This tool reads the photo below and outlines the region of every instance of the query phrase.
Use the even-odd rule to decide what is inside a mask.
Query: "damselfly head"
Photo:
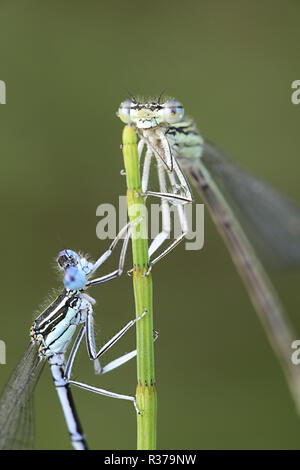
[[[93,267],[93,263],[89,262],[85,257],[81,256],[72,250],[67,249],[60,252],[57,258],[57,262],[60,267],[64,272],[64,285],[67,289],[74,290],[80,290],[84,288],[87,281],[87,277],[91,272]]]
[[[180,102],[173,99],[171,99],[163,103],[157,101],[145,102],[139,102],[128,100],[121,103],[117,114],[122,121],[127,124],[135,124],[140,129],[148,129],[158,127],[159,125],[170,124],[174,124],[181,121],[184,116],[184,110],[183,106]]]

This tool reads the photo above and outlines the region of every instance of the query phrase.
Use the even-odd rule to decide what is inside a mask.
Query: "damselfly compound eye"
[[[127,124],[129,124],[131,121],[130,115],[131,105],[131,101],[129,100],[125,100],[127,101],[122,102],[118,110],[117,114],[121,121]]]
[[[59,254],[57,258],[57,262],[59,266],[63,269],[65,269],[68,267],[73,266],[77,266],[79,262],[80,258],[78,254],[72,250],[64,250],[59,253]]]
[[[175,100],[168,100],[163,106],[163,116],[166,123],[173,124],[179,122],[183,119],[184,114],[184,110],[183,105],[179,102]]]

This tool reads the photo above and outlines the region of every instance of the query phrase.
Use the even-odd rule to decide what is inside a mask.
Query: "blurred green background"
[[[103,202],[117,204],[119,194],[125,193],[125,182],[119,171],[123,166],[120,146],[122,126],[115,114],[119,104],[127,95],[127,90],[135,94],[159,94],[162,90],[182,101],[204,136],[215,142],[237,161],[293,198],[300,200],[299,173],[299,135],[300,107],[291,104],[291,82],[300,78],[299,52],[300,34],[299,24],[300,4],[297,0],[229,1],[215,0],[158,2],[36,1],[0,0],[0,79],[7,83],[7,105],[0,106],[1,198],[2,281],[0,337],[7,344],[7,365],[0,365],[0,381],[2,385],[26,347],[30,324],[53,287],[60,290],[61,280],[54,268],[56,254],[64,247],[79,249],[95,257],[107,248],[109,242],[96,239],[96,207]],[[158,445],[159,449],[228,448],[300,448],[300,424],[280,369],[245,291],[219,236],[205,212],[205,248],[199,252],[185,251],[183,243],[153,270],[154,288],[155,326],[161,333],[156,345],[156,369],[158,388]],[[128,403],[73,390],[90,446],[95,449],[128,449],[136,446],[136,422],[134,410]],[[135,315],[131,279],[124,277],[95,290],[97,342],[99,346]],[[36,391],[36,448],[71,448],[48,368],[46,367]],[[134,394],[136,375],[134,362],[103,378],[96,377],[83,347],[75,366],[74,376],[95,385],[123,393]],[[272,273],[272,277],[300,334],[299,305],[299,272]],[[107,361],[134,347],[134,335],[133,331],[107,356]],[[105,267],[106,272],[116,268],[116,255]]]

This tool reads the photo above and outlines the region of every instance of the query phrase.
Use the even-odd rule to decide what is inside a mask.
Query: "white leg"
[[[149,268],[146,274],[147,275],[149,274],[152,268],[152,266],[164,257],[178,245],[184,238],[188,231],[188,224],[186,216],[184,209],[184,206],[180,204],[179,206],[179,204],[175,206],[177,210],[179,218],[179,220],[182,232],[180,236],[178,236],[172,244],[168,247],[158,256],[153,260],[150,263]],[[176,183],[174,175],[170,173],[169,177],[171,184],[175,184]]]
[[[167,201],[166,200],[162,200],[161,206],[162,212],[162,225],[163,231],[156,235],[154,239],[151,243],[149,249],[149,259],[153,255],[154,251],[155,253],[159,247],[170,237],[171,227],[170,209]]]
[[[98,263],[101,259],[105,259],[101,263],[101,264],[109,257],[112,251],[115,247],[117,243],[126,229],[128,230],[125,238],[123,244],[119,260],[119,265],[118,269],[104,276],[91,280],[86,283],[86,288],[95,285],[107,282],[122,275],[124,266],[126,253],[129,241],[133,227],[139,224],[143,218],[143,216],[139,218],[133,223],[128,223],[120,232],[111,245],[110,249],[94,264],[98,264],[97,268],[101,265]]]
[[[85,334],[85,325],[83,325],[80,330],[78,335],[75,340],[66,365],[64,375],[65,373],[65,378],[68,382],[70,378],[73,366],[76,355],[78,351],[78,349]]]
[[[151,196],[158,197],[179,203],[185,204],[186,203],[193,203],[192,194],[189,185],[184,175],[175,158],[173,158],[173,171],[167,171],[172,187],[174,188],[178,187],[180,191],[177,195],[175,192],[169,194],[160,184],[160,192],[156,192],[147,190],[148,187],[142,188],[143,194],[141,195],[147,196]],[[161,165],[161,161],[157,160],[158,165]],[[178,185],[176,181],[175,174],[178,179]],[[164,167],[161,168],[164,170]]]
[[[142,191],[145,192],[147,190],[149,178],[150,170],[152,155],[152,150],[148,148],[147,147],[147,151],[145,157],[143,168],[142,179],[142,184],[141,182],[142,187]]]
[[[174,157],[174,169],[173,173],[169,173],[169,177],[171,181],[172,176],[174,176],[174,182],[175,178],[174,174],[176,175],[179,181],[181,188],[184,190],[186,198],[191,202],[193,202],[191,190],[188,182],[179,165],[176,159]],[[175,183],[176,185],[176,180]]]
[[[169,238],[171,229],[171,225],[170,212],[169,205],[167,200],[168,198],[163,196],[161,205],[162,213],[162,231],[156,235],[154,239],[151,243],[149,249],[149,257]],[[151,194],[153,195],[157,195],[160,193],[153,193],[147,190],[149,175],[152,152],[152,149],[148,147],[147,150],[143,171],[142,184],[143,195]],[[166,194],[166,189],[165,170],[161,161],[157,159],[157,170],[160,189]],[[126,273],[130,276],[133,271],[133,268]]]
[[[127,362],[137,356],[137,350],[134,350],[130,352],[121,356],[118,358],[110,362],[102,368],[100,374],[102,375],[115,369],[121,366]]]
[[[178,213],[180,223],[182,232],[185,234],[188,232],[188,225],[186,215],[184,210],[184,206],[181,204],[176,205],[176,206]],[[176,187],[176,181],[174,173],[168,173],[168,175],[170,182],[173,187]],[[177,162],[174,167],[174,170],[176,170],[176,168]],[[188,190],[189,190],[188,186],[187,189]],[[185,190],[186,192],[186,188],[184,188]],[[182,183],[182,181],[179,182]]]
[[[70,380],[68,383],[72,384],[80,388],[99,394],[113,398],[121,399],[125,400],[132,401],[136,410],[137,414],[141,414],[141,411],[137,409],[136,400],[134,396],[132,396],[124,395],[112,392],[102,389],[90,386],[86,384],[79,382]]]
[[[161,204],[162,212],[162,232],[156,235],[149,248],[149,257],[151,257],[154,252],[169,238],[171,230],[171,222],[169,205],[166,199],[163,199]],[[160,189],[162,192],[166,192],[166,188],[165,171],[161,162],[157,161],[157,167],[158,177]]]
[[[165,131],[158,129],[156,131],[155,142],[158,138],[161,142],[162,148],[158,148],[156,142],[152,143],[151,139],[148,138],[149,134],[145,131],[142,135],[139,130],[135,128],[136,132],[140,138],[147,146],[147,149],[151,149],[157,160],[160,160],[168,171],[173,171],[173,162],[174,160],[169,142],[165,135]]]
[[[137,350],[134,350],[112,361],[102,368],[101,373],[102,374],[104,374],[113,370],[119,367],[127,362],[133,358],[137,355]],[[155,342],[158,337],[158,332],[154,330],[153,342],[154,341]]]
[[[124,266],[126,253],[130,236],[131,234],[131,227],[129,227],[128,232],[124,240],[119,260],[119,265],[118,269],[104,276],[94,279],[91,280],[86,283],[86,287],[88,287],[99,284],[107,282],[121,276]],[[110,256],[112,250],[109,250],[105,253],[111,252],[106,257]],[[112,243],[115,243],[115,239],[114,242]],[[115,246],[114,244],[113,249]]]
[[[87,313],[86,320],[86,336],[87,350],[90,358],[94,360],[101,357],[103,354],[122,338],[123,335],[139,320],[147,313],[146,309],[140,316],[129,322],[112,338],[97,352],[95,344],[94,328],[93,323],[93,313],[91,308]]]
[[[99,364],[99,370],[95,368],[95,372],[102,375],[115,369],[126,363],[137,355],[137,349],[123,355],[116,359],[110,362],[105,366],[102,369],[99,362],[97,358],[94,362],[95,363]],[[73,366],[75,358],[82,340],[84,336],[86,331],[86,327],[82,326],[76,339],[74,343],[66,365],[65,370],[64,376],[66,381],[70,381]],[[158,337],[158,332],[154,330],[154,334],[153,341],[155,342]]]
[[[140,139],[138,143],[138,149],[139,161],[141,158],[142,154],[145,143],[144,139],[140,136]]]
[[[109,257],[112,253],[118,242],[129,228],[130,224],[130,222],[122,228],[111,244],[109,248],[105,253],[100,256],[98,260],[94,263],[91,273],[94,273]]]
[[[152,266],[160,260],[176,247],[184,238],[188,230],[186,215],[185,216],[184,208],[182,204],[177,204],[176,207],[178,212],[180,224],[182,230],[182,234],[175,239],[161,254],[157,256],[154,260],[150,261],[149,268],[146,274],[147,275],[151,272]],[[150,246],[149,251],[149,256],[151,256],[162,244],[166,239],[163,234],[166,228],[169,230],[168,235],[171,230],[170,213],[170,209],[167,201],[163,199],[162,202],[163,229],[163,232],[159,234],[153,241]],[[163,193],[166,191],[165,174],[163,166],[159,162],[159,177],[160,189]],[[176,181],[174,173],[168,172],[168,176],[173,187],[177,186],[176,185]],[[167,207],[164,213],[164,203]],[[165,227],[164,229],[164,216],[165,218]],[[168,209],[168,216],[165,214]]]
[[[136,356],[138,350],[134,350],[129,353],[125,354],[114,360],[110,362],[102,368],[98,359],[94,360],[95,371],[96,374],[104,374],[113,370],[119,367],[127,362]],[[73,366],[75,358],[82,340],[86,332],[86,325],[82,326],[76,339],[74,343],[67,362],[65,368],[64,374],[66,381],[70,381]],[[154,339],[154,343],[158,337],[158,332],[154,330],[154,336],[153,341]],[[123,334],[125,334],[126,330]]]
[[[81,382],[73,381],[68,377],[66,379],[68,383],[92,392],[96,393],[110,397],[115,398],[128,400],[133,402],[135,408],[138,414],[141,414],[140,410],[138,410],[136,403],[135,397],[119,394],[102,389],[90,386]],[[137,351],[135,350],[130,352],[111,362],[106,366],[102,369],[101,373],[103,374],[112,370],[120,366],[131,359],[136,356]],[[158,337],[158,332],[154,330],[154,336],[153,341],[154,339],[154,343]],[[146,312],[144,312],[138,319],[142,317]]]
[[[174,160],[169,142],[166,136],[165,135],[165,131],[159,128],[157,128],[155,134],[156,132],[156,135],[160,140],[164,155],[164,157],[163,162],[169,171],[173,171]],[[159,153],[160,159],[162,159],[162,158]]]

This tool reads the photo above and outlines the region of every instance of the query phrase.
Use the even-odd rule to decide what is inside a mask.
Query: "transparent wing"
[[[282,195],[241,168],[222,153],[219,149],[209,142],[205,142],[201,159],[202,163],[208,171],[211,177],[236,216],[250,241],[257,250],[260,256],[275,265],[286,266],[300,263],[300,207],[295,203]],[[195,161],[195,165],[200,163]]]
[[[33,421],[33,392],[36,384],[42,371],[45,361],[39,357],[36,345],[30,343],[20,361],[13,371],[8,381],[1,392],[0,399],[0,449],[27,449],[33,447],[34,422]]]
[[[289,223],[291,217],[297,216],[298,212],[291,203],[280,196],[275,192],[242,171],[228,160],[224,160],[223,155],[219,154],[213,146],[206,144],[204,150],[204,155],[198,160],[195,152],[195,159],[182,159],[182,163],[210,212],[213,220],[228,249],[232,259],[244,283],[253,305],[260,319],[275,353],[280,361],[284,373],[298,409],[300,410],[299,390],[300,378],[299,370],[292,365],[290,358],[290,346],[295,335],[278,296],[253,247],[249,240],[249,230],[241,224],[246,220],[247,227],[261,229],[260,235],[272,235],[272,231],[263,232],[263,223],[270,223],[275,231],[277,227],[276,216],[278,216],[274,208],[278,207],[283,210],[284,216]],[[258,206],[262,202],[266,212],[261,221],[262,208],[258,208],[257,212],[259,216],[250,211],[249,220],[242,212],[244,207],[247,214],[247,203]],[[294,240],[294,230],[287,229],[281,233],[281,237],[287,236]],[[280,243],[275,239],[275,246],[284,258],[285,253]],[[245,192],[242,197],[238,189],[243,185]],[[285,246],[284,240],[279,239],[283,244]],[[270,200],[274,196],[275,202]]]

